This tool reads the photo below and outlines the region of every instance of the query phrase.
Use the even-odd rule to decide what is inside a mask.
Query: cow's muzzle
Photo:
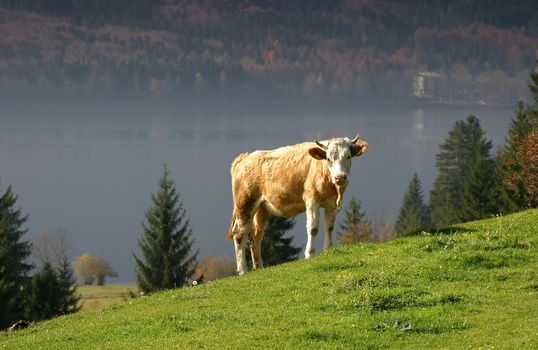
[[[347,184],[348,181],[347,176],[346,174],[340,174],[342,175],[335,176],[334,181],[335,181],[335,185],[339,186],[343,186]]]

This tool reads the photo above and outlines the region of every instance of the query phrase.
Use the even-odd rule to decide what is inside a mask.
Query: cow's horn
[[[352,144],[356,143],[359,139],[359,135],[357,135],[351,142]]]
[[[313,141],[317,144],[317,145],[323,149],[326,149],[326,146],[316,140]]]

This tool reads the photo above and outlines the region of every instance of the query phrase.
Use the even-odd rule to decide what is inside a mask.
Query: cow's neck
[[[337,186],[332,182],[332,178],[328,167],[326,162],[322,162],[322,172],[324,179],[324,183],[328,184],[331,188],[337,194],[335,203],[338,210],[340,210],[342,203],[344,193],[347,187],[347,185],[343,186]]]

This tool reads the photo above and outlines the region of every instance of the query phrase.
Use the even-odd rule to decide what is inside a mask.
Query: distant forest
[[[260,95],[287,98],[349,100],[361,101],[381,96],[390,100],[419,100],[442,103],[513,104],[514,100],[526,97],[528,73],[538,57],[538,1],[467,0],[397,1],[343,0],[339,1],[311,0],[298,1],[224,0],[0,0],[0,91],[3,95],[25,91],[80,96],[115,93],[119,95],[229,98]]]

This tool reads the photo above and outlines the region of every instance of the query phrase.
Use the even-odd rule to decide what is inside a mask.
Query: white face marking
[[[332,182],[338,186],[344,186],[348,183],[351,167],[351,152],[350,148],[351,144],[347,139],[337,139],[332,141],[327,146],[326,154],[327,158],[328,166]]]

